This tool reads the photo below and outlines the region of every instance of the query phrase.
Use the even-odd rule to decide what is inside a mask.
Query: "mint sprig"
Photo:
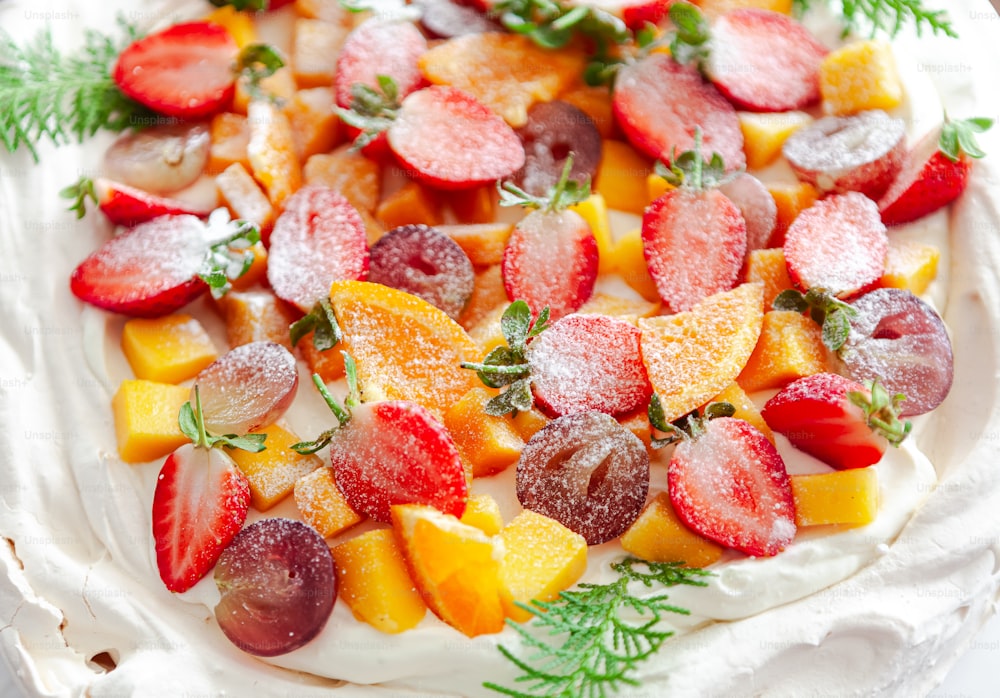
[[[694,136],[694,148],[678,155],[674,145],[669,160],[665,163],[658,160],[654,165],[654,172],[674,187],[682,187],[698,191],[703,191],[721,186],[739,174],[740,170],[727,172],[722,156],[715,151],[707,161],[702,153],[703,132],[696,126]]]
[[[196,447],[210,448],[218,446],[224,446],[230,448],[236,448],[255,453],[265,449],[266,434],[252,434],[238,435],[234,434],[220,435],[213,435],[208,433],[205,427],[199,388],[197,383],[194,387],[195,400],[194,405],[189,401],[182,406],[178,416],[178,424],[181,432],[191,440]]]
[[[988,130],[993,126],[994,119],[980,117],[957,120],[949,119],[946,114],[939,140],[939,149],[951,162],[957,162],[963,154],[969,157],[978,159],[987,155],[979,146],[975,136]]]
[[[338,107],[336,110],[342,121],[356,128],[361,132],[354,141],[352,146],[353,150],[360,150],[373,141],[390,127],[397,117],[401,107],[398,86],[394,79],[387,75],[377,75],[377,88],[357,82],[350,87],[351,103],[348,109]]]
[[[869,394],[858,391],[849,391],[847,396],[851,403],[862,409],[865,415],[867,425],[877,434],[884,436],[896,448],[902,443],[912,430],[912,423],[907,420],[899,420],[899,409],[906,396],[901,393],[890,395],[883,385],[877,380],[865,381],[864,385]]]
[[[302,338],[310,332],[314,332],[313,345],[318,351],[326,351],[336,346],[342,338],[342,332],[328,298],[318,300],[310,312],[290,325],[289,332],[292,346],[296,346]]]
[[[213,297],[217,299],[222,297],[231,289],[232,281],[246,273],[252,265],[255,257],[251,247],[261,240],[259,227],[245,220],[238,219],[227,224],[232,228],[231,234],[210,246],[198,275],[208,286]]]
[[[358,386],[356,361],[346,352],[341,352],[344,359],[348,393],[342,406],[328,390],[321,377],[317,374],[313,374],[312,378],[315,386],[338,422],[335,426],[322,432],[315,440],[298,442],[289,448],[303,455],[314,454],[331,443],[340,429],[350,422],[352,410],[360,404],[360,392]]]
[[[785,290],[776,297],[772,305],[775,310],[792,311],[803,313],[808,312],[810,316],[822,329],[822,340],[825,346],[832,351],[838,351],[848,339],[850,331],[850,320],[857,315],[857,310],[847,303],[840,300],[823,288],[812,288],[805,293],[792,289]]]
[[[549,212],[557,212],[584,201],[591,196],[591,184],[589,176],[581,182],[569,178],[574,160],[574,155],[571,151],[566,159],[558,181],[544,196],[534,196],[510,181],[498,182],[497,186],[500,197],[499,205],[507,207],[518,206],[531,209],[537,209]]]
[[[883,31],[894,37],[912,22],[918,36],[922,36],[923,29],[928,28],[935,34],[940,34],[953,38],[958,38],[945,10],[930,10],[924,7],[921,0],[839,0],[837,4],[844,23],[844,34],[867,31],[872,37],[879,31]],[[811,8],[812,0],[793,0],[793,9],[799,17]]]
[[[731,417],[736,413],[736,408],[728,402],[714,402],[706,406],[703,417],[697,409],[672,422],[667,422],[658,393],[653,393],[647,409],[647,415],[651,426],[656,432],[665,433],[666,437],[651,436],[651,446],[655,449],[659,449],[686,439],[697,438],[704,430],[704,424],[712,419],[723,417]]]

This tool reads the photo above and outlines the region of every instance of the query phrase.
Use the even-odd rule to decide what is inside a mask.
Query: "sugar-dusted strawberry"
[[[151,220],[108,240],[75,268],[70,278],[70,290],[80,299],[103,309],[128,315],[146,317],[162,316],[175,311],[210,289],[216,296],[228,291],[230,279],[245,273],[254,258],[248,248],[259,240],[259,230],[238,220],[227,235],[214,240],[208,227],[198,218],[189,215],[167,216]]]
[[[354,98],[353,94],[354,86],[359,84],[374,89],[379,87],[380,76],[390,77],[395,83],[399,100],[404,98],[423,84],[424,79],[418,65],[418,59],[427,49],[427,41],[413,23],[405,21],[389,21],[372,19],[362,23],[349,34],[338,55],[334,83],[334,94],[337,105],[343,108],[350,108]]]
[[[64,198],[73,200],[73,205],[69,208],[77,213],[78,218],[82,218],[85,213],[87,198],[95,202],[111,223],[131,227],[165,215],[188,215],[200,217],[207,217],[212,210],[191,205],[181,201],[149,193],[140,189],[104,178],[90,179],[82,176],[76,183],[61,190],[60,195]]]
[[[589,180],[583,183],[568,180],[574,158],[568,157],[559,181],[544,197],[533,196],[508,181],[502,190],[501,205],[512,206],[518,205],[534,209],[513,228],[504,251],[501,267],[506,293],[511,300],[524,299],[535,315],[546,305],[553,319],[558,319],[580,308],[592,295],[598,271],[598,248],[593,232],[584,218],[567,207],[588,197],[590,192]]]
[[[197,392],[193,406],[189,401],[181,410],[179,421],[182,431],[193,440],[168,456],[158,476],[152,504],[152,528],[160,577],[169,591],[184,592],[204,576],[215,564],[223,550],[241,529],[247,516],[251,496],[249,482],[232,459],[219,445],[257,451],[263,448],[263,439],[257,436],[249,437],[212,436],[205,431]]]
[[[432,86],[412,92],[402,100],[394,80],[380,75],[378,90],[362,84],[354,84],[351,110],[341,109],[339,113],[344,121],[362,131],[355,144],[365,146],[385,132],[389,148],[408,174],[432,187],[448,190],[465,189],[489,183],[508,176],[522,167],[525,159],[524,149],[517,134],[501,117],[464,91],[448,86]]]
[[[905,158],[903,168],[878,203],[883,222],[887,225],[895,225],[912,221],[933,212],[953,201],[965,190],[974,159],[985,155],[976,142],[974,134],[984,132],[992,126],[992,119],[978,118],[951,120],[947,118],[941,128],[926,135]]]
[[[786,232],[784,250],[789,277],[795,285],[802,289],[823,289],[839,298],[847,298],[874,285],[883,274],[888,247],[888,239],[885,226],[882,222],[875,202],[860,193],[850,192],[845,194],[833,195],[819,201],[800,213]]]
[[[743,8],[727,12],[712,23],[708,43],[709,54],[704,63],[705,73],[712,82],[737,108],[762,112],[785,111],[803,108],[819,100],[819,66],[828,51],[802,24],[785,14],[757,8]]]
[[[878,462],[889,444],[898,445],[909,433],[910,423],[898,420],[898,408],[903,399],[902,395],[891,396],[879,382],[870,382],[868,388],[838,374],[818,373],[798,379],[785,387],[765,404],[761,414],[772,429],[786,436],[793,446],[838,469],[862,468]]]
[[[634,147],[652,158],[667,159],[672,153],[690,150],[694,147],[694,131],[697,126],[702,130],[702,152],[707,157],[717,151],[729,169],[736,170],[745,165],[742,134],[735,108],[709,83],[705,82],[696,69],[681,65],[664,53],[653,53],[620,69],[614,85],[613,110],[616,121]]]
[[[654,438],[654,447],[677,443],[668,466],[668,485],[671,501],[678,516],[687,526],[704,537],[752,556],[774,556],[790,544],[796,533],[795,508],[790,479],[783,460],[771,442],[756,428],[744,420],[733,418],[734,408],[727,403],[715,403],[706,408],[706,415],[701,417],[695,412],[672,424],[666,422],[655,395],[648,408],[652,427],[669,434],[666,438]]]
[[[369,257],[365,224],[356,208],[339,192],[321,185],[309,185],[300,189],[286,201],[284,211],[277,219],[270,236],[267,272],[268,281],[277,296],[307,313],[320,300],[328,296],[331,283],[338,280],[363,280],[368,273]]]
[[[694,150],[687,151],[671,159],[667,167],[659,167],[657,171],[675,186],[649,205],[643,216],[641,234],[647,267],[661,298],[674,313],[689,310],[701,300],[713,294],[731,289],[737,281],[747,248],[747,232],[745,220],[736,205],[716,187],[725,177],[725,165],[717,152],[709,162],[702,158],[700,144],[700,131],[696,130]]]
[[[120,54],[112,72],[113,80],[126,95],[159,113],[180,118],[197,118],[216,113],[231,101],[235,88],[235,74],[233,70],[239,49],[231,34],[220,25],[205,20],[178,24],[145,36],[132,43]]]
[[[390,522],[390,507],[399,504],[421,504],[433,506],[445,513],[460,517],[464,511],[468,497],[468,486],[462,460],[448,431],[427,409],[413,402],[402,400],[360,403],[354,359],[343,352],[349,392],[342,407],[328,391],[317,374],[313,381],[338,420],[338,425],[326,431],[314,441],[296,444],[291,447],[301,453],[314,453],[328,445],[330,461],[337,484],[353,509],[378,521]]]

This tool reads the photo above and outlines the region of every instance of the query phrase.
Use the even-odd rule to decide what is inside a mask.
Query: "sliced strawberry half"
[[[212,569],[223,550],[241,529],[247,517],[251,495],[248,481],[229,456],[219,448],[197,447],[193,444],[185,444],[167,458],[160,472],[154,493],[152,511],[152,527],[159,573],[167,589],[173,592],[183,592],[190,588]]]
[[[330,286],[335,280],[363,280],[368,272],[369,254],[365,226],[360,214],[348,200],[337,191],[324,186],[310,185],[300,189],[286,201],[284,210],[277,219],[269,239],[267,277],[272,288],[278,297],[308,313],[320,299],[328,297]]]
[[[671,501],[679,517],[690,528],[706,538],[753,556],[773,556],[785,549],[796,535],[795,506],[789,478],[783,460],[769,440],[757,429],[745,421],[729,417],[719,417],[701,423],[691,436],[683,439],[677,444],[668,467],[668,484]]]
[[[418,64],[420,56],[427,51],[427,41],[413,23],[404,21],[390,21],[370,20],[361,24],[349,34],[338,55],[334,84],[335,100],[340,107],[349,108],[353,99],[352,90],[357,83],[373,88],[379,88],[379,76],[386,76],[392,79],[396,85],[400,100],[423,85],[425,81]]]
[[[126,95],[159,113],[180,118],[194,118],[206,116],[219,111],[231,101],[235,87],[234,67],[239,49],[231,34],[220,25],[203,21],[175,24],[164,30],[150,34],[132,43],[120,54],[112,72],[113,80]]]
[[[558,211],[536,210],[524,217],[513,229],[504,251],[501,268],[505,290],[511,300],[524,299],[535,316],[547,305],[550,310],[550,318],[556,320],[579,309],[592,295],[598,272],[598,250],[595,238],[587,222],[577,212],[566,210]]]
[[[613,98],[613,112],[618,123],[634,147],[653,158],[668,159],[676,148],[677,153],[693,149],[696,129],[703,132],[701,152],[707,157],[717,151],[731,171],[745,166],[742,132],[735,109],[710,83],[705,82],[695,69],[683,66],[662,53],[655,53],[621,69],[616,79]]]
[[[772,429],[786,436],[793,446],[838,469],[864,468],[879,461],[890,443],[888,436],[897,444],[905,436],[906,428],[897,418],[896,409],[880,386],[875,388],[875,395],[862,385],[838,374],[820,373],[801,378],[789,384],[767,402],[761,414]],[[874,406],[869,415],[863,405]]]
[[[716,88],[738,108],[764,112],[788,111],[803,108],[818,101],[820,95],[818,70],[827,50],[804,26],[787,15],[769,10],[746,8],[727,12],[712,23],[708,57],[705,63],[705,72]]]
[[[783,248],[790,279],[801,289],[822,289],[840,298],[848,298],[874,285],[883,276],[888,246],[887,233],[876,204],[864,195],[856,192],[829,196],[800,213],[787,230]]]
[[[524,166],[525,156],[523,146],[517,134],[501,117],[463,90],[445,86],[432,86],[412,93],[403,100],[397,117],[388,130],[389,147],[409,174],[439,189],[463,189],[489,183],[509,176]]]
[[[211,213],[210,209],[193,206],[177,200],[152,194],[131,186],[104,178],[96,178],[93,183],[95,199],[100,209],[113,224],[131,227],[164,215],[181,215],[185,214],[204,218]]]

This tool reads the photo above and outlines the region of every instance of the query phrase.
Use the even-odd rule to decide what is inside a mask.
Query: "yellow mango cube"
[[[190,440],[179,430],[178,417],[181,407],[190,399],[190,388],[186,387],[140,379],[122,381],[112,401],[112,407],[119,454],[122,460],[128,463],[142,463],[152,461],[165,456]]]
[[[488,476],[505,469],[517,461],[524,443],[514,428],[510,416],[495,416],[485,413],[485,404],[497,393],[484,387],[474,387],[461,397],[444,415],[444,424],[448,429],[461,456],[470,464],[473,477]]]
[[[648,416],[648,412],[644,407],[628,415],[618,417],[617,420],[620,424],[643,442],[647,449],[651,447],[651,427]]]
[[[827,114],[840,115],[853,114],[861,111],[875,109],[891,110],[902,102],[903,90],[896,66],[891,47],[887,42],[878,40],[864,40],[851,43],[828,54],[820,64],[819,73],[820,89],[823,109]]]
[[[298,436],[278,424],[272,424],[258,432],[266,434],[265,449],[256,453],[238,449],[231,449],[230,455],[247,478],[250,486],[252,504],[258,511],[265,512],[292,492],[298,480],[323,466],[322,460],[314,455],[303,455],[291,449],[292,445],[303,441]]]
[[[826,349],[822,342],[822,330],[812,319],[795,311],[770,311],[765,313],[761,333],[753,352],[737,379],[737,383],[747,393],[773,388],[780,388],[795,379],[826,370]]]
[[[796,520],[798,527],[833,524],[866,525],[876,520],[879,505],[877,472],[874,467],[840,470],[827,473],[791,476],[792,490],[796,508]]]
[[[213,116],[210,125],[210,151],[206,171],[211,174],[218,174],[234,163],[239,163],[246,169],[250,168],[247,150],[250,136],[250,132],[245,115],[228,112],[222,112]]]
[[[404,559],[391,529],[375,529],[357,536],[336,546],[331,549],[337,576],[338,593],[358,620],[369,624],[382,632],[395,634],[415,627],[425,616],[427,607],[409,575]]]
[[[298,90],[290,101],[285,105],[284,110],[291,126],[294,149],[299,160],[304,162],[313,155],[330,151],[341,139],[340,121],[334,110],[334,102],[332,90],[327,86]]]
[[[621,545],[626,551],[639,558],[651,562],[679,562],[688,567],[703,568],[719,560],[724,550],[722,546],[699,535],[687,527],[677,516],[666,492],[661,492],[648,502],[637,519],[620,538]]]
[[[764,419],[756,405],[738,383],[734,382],[707,403],[718,402],[725,402],[731,404],[736,410],[733,416],[749,423],[759,430],[768,440],[774,443],[774,433]]]
[[[458,319],[459,324],[468,331],[477,326],[486,318],[496,313],[502,313],[509,303],[503,281],[501,267],[498,263],[480,269],[475,272],[473,291]]]
[[[176,314],[158,318],[132,318],[125,322],[122,332],[121,347],[136,377],[162,383],[179,383],[193,377],[217,358],[218,353],[209,335],[199,321],[187,314]]]
[[[767,189],[774,199],[777,209],[776,225],[768,245],[770,247],[783,247],[785,232],[800,212],[811,206],[818,199],[819,194],[815,187],[805,182],[787,183],[781,182],[765,184]]]
[[[433,226],[440,224],[443,220],[440,202],[434,191],[414,181],[410,181],[381,201],[375,212],[376,217],[387,231],[399,226],[411,224],[423,224]]]
[[[768,113],[739,112],[739,121],[744,140],[744,148],[748,168],[755,169],[763,168],[774,162],[781,153],[782,146],[787,138],[798,129],[811,123],[812,118],[809,114],[799,111],[790,111],[786,112]]]
[[[649,273],[643,249],[641,230],[633,229],[620,237],[616,242],[613,248],[612,253],[614,268],[628,285],[647,301],[652,302],[661,302],[655,283]]]
[[[460,521],[467,525],[474,526],[490,536],[497,535],[503,526],[503,521],[499,506],[496,500],[488,494],[483,493],[471,494]]]
[[[559,593],[576,583],[585,571],[587,562],[587,544],[584,538],[553,519],[525,509],[508,523],[498,534],[504,545],[504,555],[499,577],[511,595],[505,611],[509,617],[518,622],[527,621],[534,615],[515,603],[529,604],[531,600],[548,601],[555,599]]]
[[[787,270],[787,266],[782,248],[769,248],[752,251],[747,257],[746,280],[750,282],[762,282],[764,286],[764,298],[763,303],[765,312],[772,309],[774,299],[782,292],[794,288]]]
[[[514,427],[523,440],[526,442],[549,423],[550,419],[536,408],[519,412],[512,419]]]
[[[234,217],[246,220],[259,226],[262,231],[270,228],[274,220],[274,210],[267,196],[243,165],[238,162],[234,162],[216,176],[216,186],[223,201]]]
[[[362,521],[362,516],[355,511],[345,499],[335,481],[332,469],[328,467],[320,467],[297,480],[293,488],[295,502],[304,521],[311,526],[325,538],[333,536]]]
[[[647,202],[652,202],[664,195],[668,191],[675,187],[669,183],[659,174],[654,172],[647,175],[646,182]]]
[[[647,204],[646,178],[652,170],[651,162],[626,143],[612,140],[604,140],[602,148],[602,157],[594,183],[594,190],[604,198],[606,205],[610,209],[629,212],[641,215]]]
[[[271,291],[234,291],[228,293],[215,303],[222,316],[226,329],[229,346],[234,347],[257,341],[269,341],[281,344],[291,350],[289,327],[298,317],[288,305],[277,299]]]
[[[940,250],[932,245],[913,241],[890,238],[884,273],[880,282],[881,286],[907,290],[917,295],[923,294],[937,275],[938,264],[940,257]]]
[[[295,149],[291,126],[287,116],[269,101],[255,99],[250,102],[248,117],[250,140],[248,146],[248,156],[254,178],[262,185],[272,205],[280,210],[285,200],[302,186],[302,171]]]
[[[598,193],[594,193],[587,199],[575,205],[570,209],[582,216],[589,226],[597,244],[599,265],[598,270],[599,274],[607,273],[612,270],[613,260],[611,252],[613,245],[613,241],[607,206],[604,197]]]
[[[435,227],[446,234],[460,246],[474,266],[488,266],[497,265],[501,263],[506,244],[513,228],[513,224],[501,222],[487,222],[489,223],[441,225]]]
[[[358,152],[352,150],[350,144],[337,147],[333,152],[314,155],[306,160],[303,170],[305,183],[322,185],[338,191],[360,211],[374,213],[380,198],[382,174],[380,164]]]
[[[295,21],[294,28],[292,60],[296,82],[301,87],[324,87],[329,88],[332,84],[338,55],[349,31],[348,27],[318,19],[300,18]]]
[[[240,50],[257,41],[257,34],[250,14],[237,11],[232,5],[225,5],[214,10],[205,16],[205,20],[222,26],[233,38]]]

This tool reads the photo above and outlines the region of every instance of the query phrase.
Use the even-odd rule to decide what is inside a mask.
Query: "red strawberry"
[[[400,100],[417,89],[425,82],[417,61],[427,49],[427,41],[412,22],[368,20],[361,24],[349,34],[338,54],[334,85],[335,100],[340,107],[350,108],[353,100],[352,90],[357,83],[374,89],[379,87],[378,76],[386,76],[394,80]]]
[[[706,421],[694,420],[691,436],[683,437],[675,448],[668,467],[668,485],[672,503],[679,517],[690,528],[706,538],[753,556],[774,556],[790,544],[796,533],[795,508],[790,481],[783,460],[769,440],[757,429],[745,421],[729,417],[720,417]]]
[[[527,358],[531,370],[533,394],[539,407],[552,417],[594,410],[615,416],[633,412],[648,405],[652,390],[640,353],[639,330],[632,324],[609,316],[570,314],[555,322],[528,345]]]
[[[819,100],[818,68],[828,51],[805,27],[785,14],[756,8],[746,8],[727,12],[712,23],[708,57],[704,65],[706,74],[712,82],[737,108],[766,112],[800,109]]]
[[[667,160],[674,151],[681,152],[693,149],[695,131],[699,126],[703,134],[702,153],[707,156],[718,151],[729,169],[735,170],[746,166],[742,134],[735,108],[710,84],[705,82],[695,69],[680,65],[669,56],[658,52],[621,69],[615,81],[613,100],[613,110],[616,120],[634,147],[652,157]]]
[[[240,530],[247,516],[251,495],[248,481],[229,456],[219,448],[207,448],[186,443],[167,458],[159,474],[152,504],[152,527],[160,576],[169,591],[182,592],[190,588],[213,567],[222,551]]]
[[[795,447],[838,469],[860,468],[878,463],[891,440],[897,444],[905,437],[908,427],[896,418],[897,404],[877,382],[871,391],[860,384],[838,374],[820,373],[801,378],[789,384],[766,403],[761,414],[773,430],[785,435]]]
[[[140,189],[104,178],[97,178],[93,183],[94,199],[101,210],[113,224],[131,227],[164,215],[180,215],[185,214],[205,218],[212,210],[190,205],[184,202],[151,194]]]
[[[886,229],[880,218],[877,206],[872,200],[857,192],[829,196],[800,213],[787,230],[783,249],[790,278],[800,289],[823,289],[840,298],[847,298],[874,285],[883,275],[888,246]]]
[[[946,120],[941,129],[927,134],[906,157],[902,170],[879,201],[878,205],[883,222],[887,225],[903,224],[929,214],[954,201],[966,188],[973,159],[984,155],[976,143],[974,135],[991,127],[992,119],[973,119],[954,121]]]
[[[367,274],[369,259],[366,229],[360,214],[339,192],[323,186],[311,185],[300,189],[286,201],[284,210],[276,221],[270,236],[267,273],[268,281],[277,296],[307,312],[322,298],[326,298],[333,280],[363,280]]]
[[[695,149],[684,153],[672,160],[668,169],[657,170],[675,187],[653,202],[644,212],[641,231],[644,254],[650,274],[661,298],[672,312],[688,311],[706,296],[733,288],[737,281],[747,247],[747,233],[746,222],[737,206],[718,189],[709,188],[724,179],[724,164],[716,154],[710,162],[704,162],[700,154],[700,131],[695,135]]]
[[[235,87],[234,66],[239,50],[235,40],[224,27],[210,22],[196,21],[174,25],[164,30],[150,34],[134,42],[120,54],[112,73],[114,81],[127,96],[162,114],[183,118],[203,117],[221,110],[232,98]]]

